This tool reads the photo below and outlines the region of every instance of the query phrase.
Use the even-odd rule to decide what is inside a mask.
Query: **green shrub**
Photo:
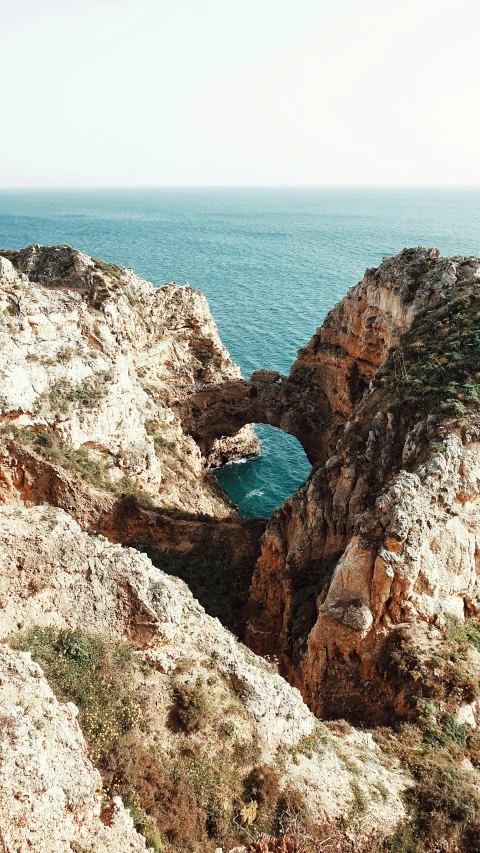
[[[229,738],[233,738],[236,730],[235,723],[231,720],[227,720],[222,723],[220,728],[221,732],[225,737]],[[210,683],[210,679],[207,679],[207,684]]]
[[[141,731],[143,715],[134,682],[134,672],[142,667],[128,644],[111,642],[78,629],[72,630],[37,627],[13,636],[10,643],[17,649],[30,652],[33,659],[40,664],[54,692],[61,701],[73,701],[79,709],[79,723],[84,734],[91,760],[101,771],[107,796],[120,795],[131,814],[136,827],[156,853],[160,853],[164,848],[162,840],[154,821],[147,813],[146,808],[151,809],[155,801],[154,792],[164,784],[164,776],[159,772],[150,752],[143,748]]]
[[[173,694],[174,698],[176,716],[182,727],[187,733],[191,733],[201,727],[207,720],[210,715],[211,711],[206,691],[205,690],[203,680],[199,677],[194,684],[185,684],[181,682],[177,682],[174,686]]]
[[[108,395],[108,386],[112,379],[111,371],[103,371],[86,378],[79,384],[75,385],[63,379],[58,380],[50,388],[39,395],[35,403],[34,410],[35,414],[42,413],[46,409],[56,413],[67,414],[74,403],[89,408],[93,408]],[[60,350],[61,360],[65,361],[71,358],[72,350]]]
[[[419,826],[427,832],[439,815],[448,827],[457,827],[474,820],[479,812],[480,802],[480,794],[463,776],[450,756],[442,751],[432,751],[415,762],[412,768],[417,783],[409,795],[410,804],[416,813]]]
[[[119,283],[124,282],[124,269],[120,266],[116,264],[92,257],[91,261],[92,260],[96,269],[111,278],[115,279]]]
[[[418,831],[407,824],[399,827],[390,838],[386,840],[384,848],[387,853],[424,853],[425,847],[422,841],[418,836]]]
[[[46,677],[59,699],[73,702],[79,707],[79,722],[88,745],[90,758],[96,765],[100,766],[116,743],[127,733],[137,726],[142,718],[142,710],[130,686],[131,676],[135,664],[131,648],[124,644],[110,642],[89,634],[78,628],[73,631],[38,627],[15,635],[12,639],[12,645],[19,650],[31,652],[33,659],[41,665]]]
[[[153,438],[156,451],[160,453],[163,451],[169,451],[175,455],[176,457],[180,459],[175,442],[164,438],[162,433],[166,425],[163,423],[152,419],[148,419],[145,424],[146,433]]]
[[[59,349],[57,353],[56,357],[59,362],[64,363],[71,361],[72,357],[73,357],[74,351],[71,347],[65,346]]]
[[[4,314],[14,317],[18,317],[20,313],[20,309],[18,304],[13,302],[10,302],[8,306],[4,309]]]
[[[462,622],[452,614],[446,614],[446,621],[445,634],[446,638],[460,646],[466,644],[472,645],[476,650],[480,652],[480,621],[473,619],[468,619]]]
[[[423,407],[422,412],[442,410],[457,415],[461,415],[472,409],[480,410],[480,297],[479,280],[466,281],[461,292],[446,303],[443,297],[419,313],[408,332],[402,336],[400,346],[389,358],[382,370],[383,383],[395,390],[398,401]]]
[[[468,731],[465,725],[458,723],[454,716],[450,714],[445,716],[443,725],[447,736],[461,745],[466,747],[468,739]]]
[[[129,811],[134,823],[135,829],[145,837],[147,847],[153,848],[154,853],[162,853],[164,847],[160,834],[142,807],[139,800],[138,795],[132,792],[127,792],[123,797],[123,801],[125,806]]]

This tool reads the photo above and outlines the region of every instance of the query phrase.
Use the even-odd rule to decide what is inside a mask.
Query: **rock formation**
[[[203,611],[182,582],[159,571],[139,552],[84,533],[74,520],[62,510],[45,506],[26,508],[8,506],[0,510],[0,581],[2,608],[0,630],[4,641],[33,629],[67,629],[98,633],[111,641],[128,640],[143,667],[133,688],[149,728],[137,732],[131,747],[156,759],[160,766],[180,759],[186,746],[183,734],[168,726],[172,687],[179,679],[188,686],[208,678],[208,704],[202,724],[191,737],[192,762],[198,754],[211,765],[234,767],[236,773],[246,775],[253,765],[281,763],[280,785],[291,786],[308,798],[310,813],[318,824],[349,813],[360,793],[364,805],[358,830],[372,822],[386,833],[405,815],[399,794],[408,784],[408,776],[394,763],[385,768],[380,749],[371,740],[352,731],[345,737],[319,727],[298,693]],[[75,719],[76,711],[73,705],[61,706],[54,700],[38,666],[5,647],[1,663],[0,726],[4,749],[0,754],[0,820],[5,839],[14,851],[33,838],[37,850],[68,851],[77,849],[94,850],[144,850],[118,798],[113,801],[106,827],[100,822],[100,779],[88,760],[86,747]],[[227,813],[234,806],[226,789],[222,808]],[[375,792],[389,790],[385,803]],[[41,786],[34,778],[41,765]],[[368,768],[363,764],[365,753],[369,756]]]
[[[328,315],[323,325],[298,358],[285,384],[296,383],[308,364],[303,396],[298,396],[297,419],[314,425],[316,395],[326,415],[317,425],[318,448],[313,450],[310,427],[306,432],[310,456],[319,459],[306,483],[274,514],[267,527],[253,580],[247,641],[258,652],[279,655],[283,670],[317,712],[366,720],[366,696],[372,695],[371,720],[390,719],[394,714],[395,696],[384,696],[382,658],[386,638],[403,623],[435,623],[445,611],[463,619],[465,613],[478,613],[477,548],[477,512],[480,463],[476,408],[476,375],[480,366],[474,340],[465,365],[460,363],[460,349],[470,345],[478,323],[480,260],[473,258],[440,259],[436,250],[407,250],[370,271]],[[460,400],[471,394],[471,409]],[[420,374],[423,361],[432,375]]]
[[[199,605],[182,581],[160,570],[192,554],[223,555],[224,571],[252,571],[264,522],[241,520],[205,468],[256,450],[256,438],[245,421],[235,430],[218,430],[208,443],[189,435],[181,418],[189,400],[202,394],[222,396],[224,389],[242,381],[220,341],[203,296],[191,289],[168,285],[156,289],[127,270],[92,259],[68,247],[30,247],[20,252],[0,252],[0,363],[1,385],[0,522],[1,754],[0,832],[8,853],[33,846],[40,853],[155,849],[214,849],[217,839],[243,841],[256,817],[270,827],[276,819],[296,828],[301,808],[312,827],[330,827],[341,818],[352,838],[366,838],[372,824],[382,838],[406,817],[401,795],[412,780],[396,761],[388,761],[371,737],[346,726],[338,731],[319,724],[296,690],[275,673],[273,665],[253,655]],[[27,650],[41,663],[56,693],[56,699]],[[157,567],[138,548],[154,553]],[[92,765],[100,766],[104,787]]]
[[[0,839],[8,853],[34,848],[41,853],[155,849],[199,851],[250,843],[250,849],[303,851],[311,844],[333,850],[468,853],[478,848],[480,804],[480,740],[475,730],[479,720],[480,645],[478,563],[480,480],[480,260],[473,258],[441,259],[436,249],[409,249],[370,271],[327,316],[286,377],[265,368],[244,381],[223,347],[202,294],[171,284],[156,288],[126,270],[65,247],[32,246],[18,252],[0,250]],[[297,436],[313,465],[310,477],[267,521],[241,519],[207,469],[256,450],[254,422],[269,423]],[[197,595],[216,599],[209,616],[178,576],[186,577]],[[243,635],[251,579],[245,647],[220,622]]]
[[[0,259],[1,303],[0,353],[1,401],[2,417],[22,429],[44,430],[74,450],[82,449],[111,488],[132,483],[159,506],[219,518],[233,514],[227,498],[204,472],[204,464],[197,446],[183,431],[170,405],[188,389],[221,383],[240,377],[239,368],[233,366],[220,340],[204,296],[188,286],[169,284],[155,288],[128,270],[90,258],[66,246],[50,247],[31,246],[19,252],[4,252]],[[229,458],[256,452],[257,441],[251,429],[244,429],[231,450],[217,450],[218,455]]]
[[[187,390],[220,386],[241,376],[221,342],[204,296],[191,288],[168,284],[156,288],[126,269],[91,258],[67,246],[50,247],[32,246],[18,252],[0,251],[0,499],[35,504],[50,503],[68,510],[86,530],[105,533],[114,540],[154,548],[161,547],[186,553],[205,544],[232,571],[243,575],[241,597],[245,600],[264,522],[239,519],[231,502],[207,469],[209,465],[257,452],[258,440],[247,424],[233,437],[216,439],[210,460],[203,457],[193,438],[184,432],[174,408]],[[245,624],[245,603],[238,623]]]
[[[86,746],[76,718],[78,713],[75,706],[59,704],[43,676],[42,670],[24,653],[17,654],[4,645],[0,645],[0,827],[4,850],[68,851],[85,850],[107,853],[145,851],[145,839],[134,830],[132,818],[118,797],[113,801],[109,821],[105,822],[101,816],[101,778],[87,757]]]

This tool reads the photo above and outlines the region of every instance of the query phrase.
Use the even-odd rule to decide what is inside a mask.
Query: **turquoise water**
[[[17,249],[30,243],[68,243],[92,255],[127,266],[157,285],[169,280],[188,283],[206,293],[223,341],[246,375],[260,366],[287,372],[299,347],[306,343],[328,311],[350,285],[360,280],[366,267],[378,264],[383,256],[395,253],[408,244],[437,246],[443,254],[480,254],[480,189],[237,189],[0,191],[0,246]],[[297,441],[269,427],[257,427],[262,443],[259,458],[225,466],[217,475],[244,515],[267,515],[307,476],[310,467]]]

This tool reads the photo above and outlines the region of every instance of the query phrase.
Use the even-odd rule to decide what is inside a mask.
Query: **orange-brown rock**
[[[480,271],[479,259],[439,259],[437,251],[407,250],[367,272],[362,283],[351,289],[300,355],[284,384],[297,423],[303,426],[296,431],[311,459],[318,460],[308,480],[269,520],[252,583],[247,641],[255,651],[279,657],[281,670],[299,687],[314,712],[364,721],[388,720],[395,711],[395,698],[383,683],[382,657],[387,637],[398,625],[435,622],[447,611],[463,619],[464,612],[479,612],[477,557],[480,451],[477,428],[461,429],[439,411],[436,416],[423,412],[421,406],[396,408],[382,386],[378,370],[422,308],[475,289]],[[400,349],[390,369],[402,371]],[[441,435],[441,450],[433,442]]]
[[[347,421],[360,401],[371,380],[389,352],[420,310],[443,294],[449,294],[457,281],[471,277],[478,268],[478,260],[473,258],[440,258],[437,249],[418,248],[405,250],[395,257],[385,259],[379,267],[367,270],[362,282],[350,289],[345,297],[330,312],[307,346],[301,349],[287,377],[268,369],[256,370],[248,380],[236,379],[200,389],[187,389],[178,406],[184,430],[194,436],[201,449],[207,452],[216,436],[234,434],[246,423],[267,423],[297,437],[312,464],[324,463],[333,451]]]

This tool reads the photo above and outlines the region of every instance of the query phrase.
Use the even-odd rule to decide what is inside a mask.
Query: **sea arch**
[[[182,422],[183,429],[194,438],[206,458],[216,439],[235,435],[245,424],[268,424],[296,437],[302,446],[311,465],[323,463],[326,457],[331,433],[332,414],[329,396],[318,384],[315,373],[307,368],[293,370],[287,378],[276,371],[264,369],[253,372],[248,379],[236,379],[221,383],[207,385],[182,398],[176,406]]]

